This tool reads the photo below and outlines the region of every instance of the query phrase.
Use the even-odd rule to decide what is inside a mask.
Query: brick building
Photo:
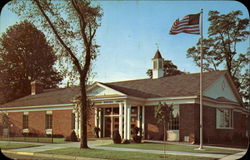
[[[99,137],[112,137],[113,130],[118,130],[123,139],[131,139],[131,128],[136,127],[142,128],[141,133],[144,139],[148,139],[163,140],[163,130],[156,122],[154,115],[154,107],[160,103],[173,104],[173,117],[170,122],[167,132],[169,141],[187,141],[191,143],[199,143],[199,108],[199,73],[163,77],[163,65],[164,61],[158,49],[153,59],[153,78],[107,83],[97,82],[87,89],[89,99],[94,103],[94,107],[89,113],[88,137],[94,137],[93,127],[99,127]],[[8,116],[11,123],[10,132],[11,135],[34,134],[42,135],[51,134],[60,134],[64,136],[68,136],[74,128],[78,137],[81,129],[79,118],[79,108],[75,100],[79,93],[79,87],[66,88],[43,90],[40,83],[36,81],[31,83],[32,87],[31,95],[18,99],[3,105],[2,108]],[[227,71],[216,71],[214,72],[205,72],[203,75],[204,79],[203,94],[203,129],[204,133],[203,140],[206,143],[239,143],[246,142],[247,128],[247,117],[248,113],[241,100],[241,98],[235,87],[233,82]]]

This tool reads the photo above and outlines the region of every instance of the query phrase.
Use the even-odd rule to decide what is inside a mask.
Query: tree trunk
[[[80,76],[80,88],[81,96],[80,101],[81,99],[80,111],[81,119],[80,117],[81,122],[80,124],[82,129],[81,129],[80,133],[81,135],[81,139],[80,148],[82,149],[86,149],[88,148],[87,141],[87,116],[88,112],[87,107],[88,107],[87,100],[86,91],[85,93],[86,88],[85,79]]]

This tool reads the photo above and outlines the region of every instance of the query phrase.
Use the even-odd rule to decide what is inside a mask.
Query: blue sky
[[[235,10],[241,10],[243,14],[242,18],[249,18],[249,14],[246,7],[241,3],[234,1],[95,1],[94,3],[100,4],[103,9],[104,16],[102,18],[101,26],[98,30],[96,38],[97,43],[101,46],[99,55],[94,63],[94,70],[97,74],[94,80],[103,82],[129,80],[134,79],[147,78],[146,72],[148,68],[152,68],[151,58],[153,57],[157,49],[156,43],[158,44],[160,52],[164,58],[172,61],[180,70],[190,72],[199,72],[199,69],[190,58],[186,58],[186,53],[187,49],[195,45],[200,36],[187,34],[169,35],[169,31],[174,21],[178,18],[180,19],[188,14],[198,13],[202,8],[204,12],[203,16],[204,36],[206,38],[209,25],[208,18],[208,12],[211,10],[215,10],[225,14]],[[7,26],[15,24],[18,18],[5,7],[1,12],[0,25],[1,26],[0,31],[1,33],[5,31]],[[246,53],[247,47],[249,47],[249,41],[239,44],[237,48],[239,52]]]

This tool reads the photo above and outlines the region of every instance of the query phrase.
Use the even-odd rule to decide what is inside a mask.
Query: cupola
[[[160,78],[164,76],[164,67],[163,69],[164,65],[164,60],[161,55],[160,50],[159,52],[158,48],[155,54],[154,58],[152,58],[153,66],[153,74],[152,78],[155,79]]]

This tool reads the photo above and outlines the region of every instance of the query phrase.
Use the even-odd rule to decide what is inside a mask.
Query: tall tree
[[[87,141],[87,124],[88,106],[89,108],[86,91],[86,86],[90,71],[92,60],[96,59],[98,45],[96,45],[95,41],[95,37],[97,29],[100,25],[100,21],[102,14],[100,6],[96,5],[95,6],[91,5],[90,1],[84,0],[68,0],[60,1],[42,0],[44,1],[36,0],[15,0],[11,2],[12,8],[19,16],[23,16],[31,20],[36,24],[42,26],[44,30],[47,34],[53,41],[51,41],[60,53],[59,58],[60,56],[61,67],[70,66],[65,68],[67,74],[71,76],[76,76],[80,83],[80,110],[81,132],[81,141],[80,148],[88,148]]]
[[[173,64],[171,60],[164,60],[164,67],[163,65],[164,71],[164,77],[169,76],[183,74],[185,74],[185,72],[183,72],[177,69],[179,68],[174,64]],[[146,73],[151,79],[152,77],[152,69],[148,69]]]
[[[247,92],[246,86],[247,82],[246,82],[249,78],[249,74],[247,70],[247,65],[250,61],[249,59],[250,53],[237,53],[237,44],[244,41],[248,38],[250,32],[249,32],[247,28],[249,25],[249,19],[245,18],[241,19],[242,12],[238,10],[239,11],[233,11],[227,14],[221,14],[217,11],[210,11],[208,21],[210,21],[210,25],[208,31],[208,38],[204,38],[203,41],[204,68],[204,70],[208,71],[212,71],[217,70],[224,65],[229,72],[229,73],[243,97],[249,97],[245,94],[249,94],[249,89]],[[187,57],[193,59],[196,65],[200,66],[199,56],[200,54],[200,40],[199,40],[196,47],[192,47],[187,50]],[[249,99],[245,101],[249,101]]]
[[[58,72],[57,73],[53,66],[56,60],[56,57],[54,53],[53,49],[46,40],[45,35],[32,24],[27,21],[22,22],[9,27],[6,32],[1,35],[0,40],[0,86],[2,101],[2,103],[24,96],[30,94],[30,82],[35,80],[39,80],[44,84],[44,88],[52,88],[57,86],[57,85],[62,79]]]

